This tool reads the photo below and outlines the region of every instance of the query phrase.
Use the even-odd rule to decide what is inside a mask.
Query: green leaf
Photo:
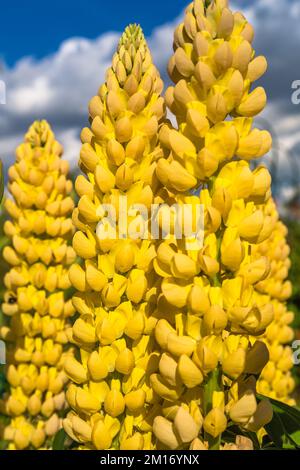
[[[6,450],[7,448],[7,442],[3,440],[0,440],[0,450]]]
[[[275,407],[282,412],[294,417],[299,423],[299,427],[300,425],[300,411],[298,408],[294,407],[292,407],[286,404],[273,399],[269,399],[273,406]]]
[[[269,436],[277,447],[281,447],[285,449],[300,449],[300,411],[296,408],[290,406],[286,404],[270,398],[268,398],[272,405],[273,409],[273,419],[265,428]],[[267,398],[261,395],[257,395],[259,400]]]
[[[245,430],[242,434],[247,437],[253,442],[254,450],[259,450],[261,447],[259,441],[255,432],[249,432],[251,431],[245,432]]]
[[[56,434],[53,441],[53,450],[64,450],[65,448],[65,441],[67,437],[67,435],[64,429],[60,429]]]
[[[264,427],[269,436],[276,446],[282,448],[285,435],[285,430],[282,422],[281,421],[280,417],[274,412],[272,421]]]
[[[211,372],[208,377],[204,386],[204,410],[205,416],[211,411],[212,407],[212,403],[213,393],[216,391],[221,391],[222,387],[220,370],[221,369],[217,368]],[[215,438],[214,438],[206,432],[204,435],[209,444],[209,450],[218,450],[220,446],[221,440],[221,435]]]
[[[281,418],[286,431],[288,435],[295,445],[300,448],[300,422],[296,420],[293,416],[286,414],[282,414]]]

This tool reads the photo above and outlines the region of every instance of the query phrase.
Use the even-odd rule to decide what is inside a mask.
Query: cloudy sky
[[[16,0],[1,5],[0,52],[0,79],[6,83],[6,105],[0,105],[0,155],[7,166],[14,158],[14,149],[33,120],[44,118],[48,119],[65,148],[65,156],[75,167],[78,156],[80,129],[86,125],[88,100],[93,96],[104,79],[104,73],[109,64],[120,34],[128,23],[137,22],[141,24],[147,37],[155,61],[164,78],[167,61],[172,49],[172,38],[174,27],[178,24],[187,0],[152,0],[148,2],[115,0],[111,1],[87,0],[83,2],[71,0],[54,0],[45,8],[41,8],[41,0]],[[292,104],[292,83],[300,78],[300,0],[235,0],[230,3],[233,9],[243,11],[255,28],[256,33],[255,46],[258,54],[265,54],[269,62],[269,69],[263,81],[269,96],[268,106],[258,124],[270,128],[275,139],[274,159],[278,158],[281,163],[277,178],[281,181],[296,182],[300,183],[300,105]]]

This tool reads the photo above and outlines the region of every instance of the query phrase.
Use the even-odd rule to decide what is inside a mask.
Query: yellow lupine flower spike
[[[265,167],[251,171],[250,161],[267,153],[271,146],[271,138],[268,132],[253,128],[253,118],[265,107],[266,95],[262,88],[251,89],[252,84],[265,72],[267,64],[263,57],[256,58],[252,47],[253,29],[240,13],[231,13],[226,0],[211,1],[195,0],[187,9],[184,22],[175,30],[174,55],[170,60],[169,71],[175,86],[166,92],[166,102],[178,121],[177,130],[165,120],[164,101],[160,96],[162,85],[139,27],[129,26],[122,37],[103,86],[89,104],[91,127],[83,130],[80,166],[87,177],[79,176],[75,186],[80,199],[72,218],[78,230],[72,244],[84,264],[71,266],[69,277],[78,292],[73,298],[73,304],[80,316],[73,326],[71,338],[80,348],[80,358],[66,360],[66,373],[73,382],[66,393],[72,410],[64,422],[66,431],[85,448],[107,449],[198,448],[221,448],[221,436],[231,421],[248,430],[257,432],[272,419],[269,401],[256,402],[256,378],[264,369],[269,375],[278,395],[283,397],[292,383],[281,378],[290,369],[287,352],[274,374],[267,361],[279,363],[280,347],[269,348],[267,339],[277,332],[272,322],[276,316],[275,295],[283,300],[289,295],[289,285],[285,283],[283,294],[280,282],[286,277],[287,262],[274,274],[273,254],[265,249],[279,219],[269,208],[271,199],[271,177]],[[192,237],[186,234],[180,241],[175,237],[176,217],[167,210],[174,203],[183,209],[188,203],[195,214],[199,203],[204,207],[203,247],[191,248]],[[159,228],[168,239],[157,242],[143,236],[149,227],[149,218],[145,224],[139,210],[127,210],[123,196],[128,204],[142,204],[148,208],[153,203],[165,203],[158,217]],[[110,209],[117,220],[106,216]],[[30,302],[23,295],[24,309]],[[288,341],[289,333],[285,330],[284,339]],[[164,222],[170,218],[169,228]]]
[[[266,209],[271,197],[271,178],[267,169],[261,166],[253,171],[250,166],[251,160],[260,158],[270,150],[272,141],[270,133],[253,128],[253,118],[262,111],[266,103],[266,92],[260,87],[252,88],[253,83],[264,74],[268,64],[263,57],[256,57],[252,46],[253,29],[241,13],[231,11],[226,0],[194,0],[186,9],[184,22],[176,28],[174,36],[174,54],[170,60],[168,70],[174,85],[165,92],[167,105],[176,118],[178,127],[174,128],[169,121],[160,128],[159,137],[165,154],[157,162],[156,175],[168,194],[167,204],[204,205],[204,233],[203,248],[190,249],[187,236],[181,240],[164,241],[159,244],[154,262],[155,273],[161,278],[158,306],[159,320],[155,328],[155,338],[161,350],[160,368],[149,377],[156,394],[169,403],[167,417],[162,411],[154,418],[153,431],[161,447],[173,449],[193,447],[206,441],[211,449],[221,449],[221,436],[230,421],[248,429],[257,431],[272,419],[268,409],[258,409],[255,396],[256,378],[268,363],[269,350],[261,339],[274,318],[274,303],[269,292],[262,292],[272,267],[272,258],[269,253],[258,256],[259,246],[268,243],[278,219]],[[193,426],[177,428],[176,415],[183,405],[189,414],[195,406],[202,418],[197,434],[193,436]],[[278,377],[277,388],[282,386]]]
[[[84,263],[72,265],[69,274],[70,280],[78,292],[73,296],[73,305],[80,315],[73,326],[72,337],[80,349],[80,358],[69,358],[65,365],[66,374],[74,383],[68,388],[67,397],[72,410],[64,422],[65,431],[85,448],[112,449],[152,448],[151,432],[141,425],[144,415],[155,398],[150,386],[148,370],[159,367],[154,356],[154,330],[157,320],[154,316],[156,301],[156,291],[153,263],[155,256],[155,242],[149,237],[132,237],[130,232],[142,222],[137,212],[132,210],[128,213],[123,204],[125,199],[129,209],[132,204],[142,204],[148,208],[155,200],[161,187],[155,173],[158,159],[164,155],[158,140],[158,130],[165,118],[164,100],[160,95],[163,84],[158,72],[154,66],[141,28],[136,25],[129,25],[121,38],[110,69],[106,72],[106,82],[100,88],[98,94],[90,101],[89,110],[91,127],[83,129],[79,165],[85,176],[81,175],[76,179],[76,190],[80,199],[73,213],[73,221],[78,230],[73,237],[73,248]],[[113,208],[116,219],[116,225],[106,217],[107,205]]]
[[[262,110],[266,103],[266,95],[263,87],[258,87],[251,91],[251,85],[266,72],[267,63],[264,57],[256,57],[252,44],[253,30],[241,13],[231,13],[226,1],[211,1],[209,6],[205,8],[203,0],[196,0],[187,8],[184,22],[177,27],[174,37],[174,54],[170,60],[168,70],[175,85],[167,90],[166,99],[168,106],[177,118],[179,129],[173,129],[168,125],[163,126],[160,133],[161,139],[169,153],[169,160],[159,162],[158,178],[170,189],[183,192],[196,187],[216,173],[219,167],[236,156],[244,160],[262,157],[270,149],[272,140],[268,132],[252,128],[252,118]],[[229,121],[224,119],[229,115],[233,118]],[[182,181],[182,186],[178,187],[177,180]]]
[[[62,425],[58,413],[66,406],[65,393],[66,375],[63,369],[64,360],[72,349],[64,347],[68,342],[66,331],[70,326],[70,316],[74,313],[74,309],[64,292],[71,286],[68,276],[68,266],[74,262],[76,254],[70,244],[73,232],[73,225],[70,218],[73,202],[71,198],[72,184],[67,178],[69,167],[68,163],[61,159],[62,149],[46,121],[33,123],[25,137],[25,142],[18,147],[16,154],[16,163],[10,167],[8,188],[13,197],[5,201],[5,207],[11,218],[5,223],[4,230],[12,243],[3,249],[3,257],[12,266],[4,280],[6,289],[2,311],[8,318],[8,326],[1,327],[1,336],[7,343],[7,379],[11,389],[3,399],[0,407],[11,419],[4,432],[4,438],[12,449],[41,448],[50,448],[52,438]]]
[[[286,303],[291,294],[291,285],[287,278],[291,262],[289,258],[290,249],[286,240],[287,230],[283,223],[278,220],[278,215],[276,207],[272,199],[266,207],[266,211],[269,216],[273,216],[277,221],[271,236],[268,240],[257,246],[256,252],[258,257],[269,257],[271,266],[267,277],[259,282],[256,286],[257,291],[262,295],[268,295],[271,297],[274,311],[274,320],[268,327],[263,338],[270,352],[270,360],[262,371],[260,379],[258,383],[258,389],[260,393],[293,406],[295,402],[291,395],[295,387],[295,383],[291,373],[293,365],[293,352],[289,345],[294,338],[294,332],[291,326],[294,318],[294,313],[288,310]]]

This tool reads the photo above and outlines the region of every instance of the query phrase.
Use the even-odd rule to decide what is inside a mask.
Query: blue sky
[[[84,37],[92,39],[107,31],[122,31],[129,22],[137,22],[141,24],[146,35],[150,35],[153,29],[178,16],[190,0],[112,0],[53,0],[49,2],[40,0],[15,0],[11,2],[1,2],[0,52],[1,58],[11,67],[16,61],[24,56],[32,56],[39,58],[54,52],[59,46],[61,42],[70,37]],[[240,6],[250,4],[252,0],[238,0],[234,3]]]
[[[38,0],[19,0],[11,2],[6,2],[1,5],[0,49],[3,60],[10,65],[23,56],[30,55],[40,58],[55,51],[62,41],[70,37],[86,37],[92,39],[107,31],[122,31],[129,22],[137,22],[141,24],[146,35],[150,34],[154,28],[176,17],[187,4],[187,0],[153,0],[149,1],[137,0],[112,1],[90,0],[79,1],[65,0],[53,0],[49,2]]]
[[[14,149],[23,138],[25,132],[34,119],[47,119],[65,148],[65,157],[75,166],[78,159],[80,129],[87,124],[87,106],[90,99],[97,91],[104,78],[121,33],[125,26],[131,22],[137,22],[142,25],[155,62],[165,80],[168,59],[172,53],[172,41],[174,29],[183,18],[183,10],[190,0],[107,0],[103,1],[97,0],[16,0],[1,2],[0,49],[0,80],[5,83],[7,90],[7,104],[0,107],[0,155],[7,167],[14,160]],[[255,28],[255,47],[257,54],[263,54],[268,58],[269,69],[262,83],[266,89],[269,99],[267,108],[259,125],[270,128],[280,155],[281,168],[280,175],[283,179],[294,173],[293,166],[288,163],[292,157],[300,161],[300,105],[296,106],[291,103],[292,81],[300,79],[299,51],[300,47],[300,0],[228,0],[233,11],[240,10]]]

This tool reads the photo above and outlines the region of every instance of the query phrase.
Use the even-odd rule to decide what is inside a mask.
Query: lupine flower
[[[278,224],[278,217],[269,209],[271,194],[271,176],[264,166],[251,170],[251,160],[262,157],[270,150],[272,141],[270,133],[253,128],[253,118],[262,111],[266,103],[266,95],[262,87],[252,88],[253,83],[263,75],[267,67],[265,57],[255,57],[252,45],[254,30],[241,13],[231,13],[226,0],[207,2],[196,0],[187,8],[184,22],[174,32],[174,54],[169,63],[169,73],[175,85],[166,91],[166,103],[177,119],[178,129],[165,119],[162,85],[139,27],[129,26],[122,37],[103,86],[90,103],[90,127],[82,131],[82,146],[79,163],[84,175],[78,177],[75,186],[80,199],[72,219],[78,230],[73,239],[73,247],[84,263],[72,265],[68,276],[77,292],[73,297],[73,305],[79,315],[68,338],[80,348],[80,356],[67,358],[65,372],[73,383],[68,387],[67,398],[72,410],[64,421],[65,431],[84,449],[228,449],[251,448],[248,442],[239,440],[231,446],[221,445],[222,434],[232,422],[244,430],[259,432],[272,418],[272,409],[268,400],[256,401],[257,375],[269,369],[280,349],[267,347],[276,313],[275,291],[285,299],[289,292],[289,284],[284,284],[284,293],[279,294],[286,271],[280,267],[278,280],[274,274],[273,254],[264,250]],[[158,241],[131,237],[127,226],[137,228],[143,219],[137,210],[126,213],[119,196],[126,196],[128,205],[135,203],[150,207],[152,203],[164,203],[157,220],[163,237]],[[188,204],[192,208],[191,225],[199,203],[204,207],[204,238],[202,247],[190,247],[191,235],[178,240],[175,231],[179,218],[168,210],[175,203],[182,209]],[[107,203],[114,208],[116,223],[106,219]],[[103,237],[103,219],[110,238]],[[125,222],[126,237],[118,234]],[[278,375],[277,390],[283,385]],[[171,220],[168,229],[164,223],[166,219]]]
[[[68,342],[68,330],[71,324],[70,319],[74,312],[73,306],[66,294],[71,285],[68,276],[68,266],[74,262],[76,256],[70,242],[73,232],[73,225],[69,215],[73,208],[73,201],[71,197],[72,183],[67,178],[69,167],[67,162],[61,159],[62,149],[46,121],[33,123],[25,137],[25,142],[18,147],[16,154],[16,163],[10,167],[8,188],[14,199],[5,200],[5,206],[10,218],[5,222],[4,230],[12,243],[3,249],[3,257],[11,266],[10,271],[5,275],[4,282],[6,289],[2,310],[7,318],[7,325],[1,327],[1,338],[7,342],[7,378],[10,388],[1,403],[1,410],[10,417],[10,421],[4,432],[4,439],[9,442],[8,449],[51,448],[51,441],[54,435],[62,426],[58,413],[66,407],[65,392],[65,385],[68,379],[63,369],[64,360],[71,352]]]
[[[262,111],[266,103],[266,95],[262,87],[252,88],[252,84],[263,75],[267,66],[265,58],[255,56],[252,44],[254,30],[241,13],[232,13],[226,0],[207,2],[196,0],[186,10],[184,22],[177,27],[174,37],[174,54],[169,63],[169,74],[175,85],[166,91],[166,103],[177,119],[178,128],[173,128],[171,123],[164,124],[159,132],[165,156],[158,161],[156,175],[168,191],[169,198],[184,203],[191,202],[204,205],[204,245],[198,252],[188,249],[187,240],[164,242],[158,247],[154,265],[157,275],[161,277],[161,292],[158,304],[158,316],[162,318],[155,327],[155,338],[163,352],[160,363],[168,361],[169,367],[162,366],[150,378],[154,390],[168,405],[172,412],[167,415],[163,413],[154,420],[153,431],[160,443],[166,448],[201,448],[207,441],[209,449],[220,448],[221,436],[230,421],[246,429],[258,430],[272,419],[272,411],[269,404],[258,405],[256,399],[256,377],[267,364],[269,357],[268,348],[260,338],[275,317],[270,295],[262,295],[256,288],[257,283],[263,283],[269,274],[271,266],[271,257],[257,257],[256,247],[268,241],[276,224],[276,219],[264,209],[270,196],[271,177],[264,166],[251,171],[250,161],[261,157],[270,150],[272,139],[268,132],[253,128],[253,118]],[[197,436],[187,434],[183,441],[185,421],[176,421],[177,414],[183,405],[192,420],[196,409],[201,422]]]
[[[291,373],[293,365],[293,352],[289,345],[294,338],[294,333],[291,324],[294,318],[294,313],[287,310],[286,302],[291,294],[291,283],[286,280],[290,266],[290,261],[289,257],[290,249],[286,242],[287,230],[283,223],[277,220],[276,224],[271,236],[268,240],[257,247],[257,256],[261,256],[268,257],[270,261],[270,270],[267,277],[256,285],[256,289],[263,295],[268,295],[271,297],[274,311],[274,320],[267,328],[264,336],[264,340],[270,353],[270,360],[262,371],[260,379],[258,383],[258,391],[265,395],[293,406],[295,402],[291,395],[295,387],[295,383]],[[274,201],[270,201],[266,208],[267,213],[277,219],[279,219]]]
[[[68,275],[77,292],[73,298],[73,304],[79,316],[73,326],[72,339],[80,348],[80,357],[68,359],[65,364],[65,372],[73,382],[67,392],[67,398],[72,410],[64,421],[64,427],[67,433],[84,448],[103,449],[149,449],[153,447],[151,436],[152,425],[147,422],[146,415],[149,407],[156,399],[149,378],[151,371],[157,369],[157,356],[155,352],[153,331],[157,320],[154,316],[156,301],[156,281],[153,269],[155,250],[154,241],[140,238],[135,240],[128,236],[124,239],[118,235],[109,239],[101,236],[99,225],[105,214],[104,205],[111,204],[116,210],[118,230],[126,219],[130,227],[140,222],[138,214],[127,215],[120,206],[120,197],[126,197],[128,206],[139,203],[149,207],[157,196],[160,185],[155,174],[156,161],[164,155],[158,141],[158,128],[165,115],[164,99],[160,96],[163,82],[154,66],[140,26],[131,25],[125,31],[121,39],[111,67],[106,74],[106,83],[100,87],[98,95],[92,99],[89,106],[91,127],[82,130],[82,143],[79,165],[86,176],[77,177],[76,190],[80,198],[78,206],[73,213],[73,221],[78,230],[73,239],[73,247],[78,256],[83,259],[83,265],[73,264]],[[108,231],[115,229],[108,221]]]

